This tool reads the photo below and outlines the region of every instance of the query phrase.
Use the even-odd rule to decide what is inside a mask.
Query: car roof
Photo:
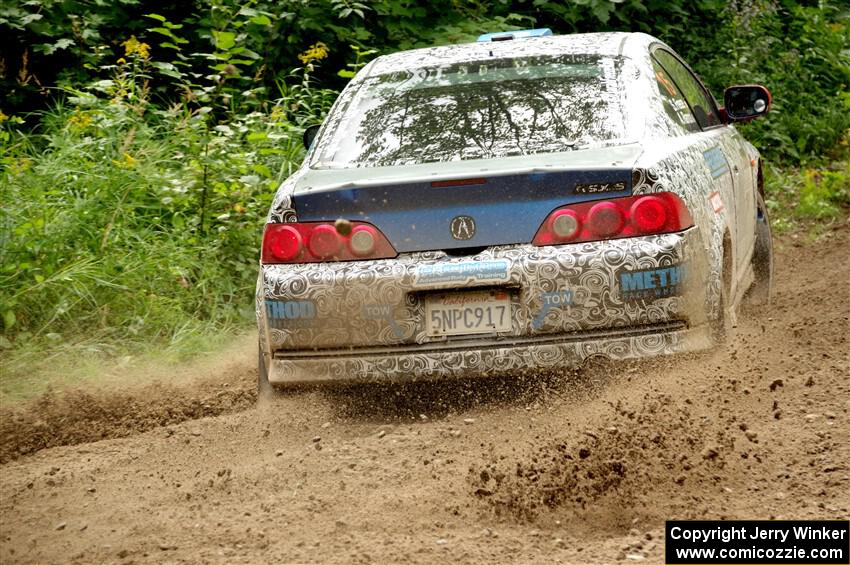
[[[409,50],[381,56],[372,61],[362,73],[363,78],[371,76],[426,67],[442,66],[484,59],[527,57],[564,54],[639,57],[644,56],[651,43],[662,43],[652,36],[641,33],[613,32],[601,32],[567,35],[557,35],[505,41],[458,44]]]

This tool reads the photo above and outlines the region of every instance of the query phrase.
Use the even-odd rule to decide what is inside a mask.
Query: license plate
[[[510,331],[512,326],[511,321],[511,304],[508,292],[495,290],[489,291],[455,292],[427,296],[425,300],[427,333],[430,336],[440,336],[480,334]]]

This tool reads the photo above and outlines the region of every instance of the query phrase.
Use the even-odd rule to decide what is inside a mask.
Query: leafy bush
[[[850,154],[846,151],[839,153],[840,157],[831,163],[799,168],[768,166],[765,170],[765,187],[768,198],[767,204],[771,213],[771,220],[775,231],[789,231],[799,226],[799,220],[818,231],[828,228],[850,212]]]
[[[171,102],[193,97],[213,106],[216,112],[263,105],[275,95],[278,79],[299,63],[299,55],[309,45],[323,44],[326,61],[316,76],[322,85],[338,90],[344,83],[336,74],[358,55],[371,49],[380,52],[473,40],[480,32],[548,25],[557,33],[617,30],[649,32],[668,42],[684,56],[719,94],[729,83],[760,82],[772,89],[775,104],[773,115],[750,126],[748,134],[764,148],[769,158],[794,165],[816,158],[831,147],[850,126],[850,12],[845,3],[824,0],[815,4],[798,0],[572,0],[517,0],[512,2],[380,0],[367,3],[354,0],[285,0],[193,0],[191,10],[181,2],[159,2],[156,14],[138,0],[111,3],[58,0],[33,0],[0,8],[0,27],[10,40],[0,47],[0,90],[8,91],[4,110],[11,114],[44,101],[45,85],[77,87],[96,77],[109,62],[120,56],[124,39],[131,34],[149,43],[154,62],[149,87],[156,98]]]
[[[274,190],[301,160],[303,124],[318,119],[313,112],[327,108],[336,92],[311,88],[307,71],[299,72],[300,82],[287,88],[285,97],[272,104],[268,111],[253,111],[217,122],[211,107],[176,105],[164,109],[150,103],[148,84],[151,62],[144,44],[132,44],[125,61],[115,66],[112,78],[96,81],[83,90],[66,90],[67,102],[42,115],[38,132],[22,132],[19,119],[3,123],[4,150],[0,218],[0,305],[6,336],[72,338],[79,333],[124,339],[174,339],[188,321],[199,320],[218,326],[239,323],[252,315],[250,296],[255,281],[259,236]]]
[[[797,213],[802,216],[818,219],[834,218],[840,215],[840,206],[850,207],[850,160],[843,164],[843,170],[837,167],[833,170],[825,169],[806,169],[803,173],[803,182],[800,192],[800,200],[797,209]]]
[[[730,3],[721,14],[727,22],[713,41],[715,48],[710,58],[697,59],[697,65],[717,92],[725,85],[757,83],[766,85],[772,92],[774,104],[768,117],[742,127],[747,137],[771,159],[794,165],[818,159],[836,146],[850,127],[850,13],[841,14],[835,6],[825,3],[813,8],[790,2],[779,3],[768,0],[750,0]]]

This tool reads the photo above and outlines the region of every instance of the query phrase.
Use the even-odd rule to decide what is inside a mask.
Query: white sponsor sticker
[[[715,191],[710,194],[708,198],[710,202],[715,213],[718,213],[723,210],[724,206],[721,196],[719,192]]]
[[[429,265],[422,265],[417,267],[414,280],[415,286],[436,286],[464,284],[474,282],[490,282],[494,283],[505,282],[509,281],[509,260],[501,260],[479,261],[455,263],[444,263]]]

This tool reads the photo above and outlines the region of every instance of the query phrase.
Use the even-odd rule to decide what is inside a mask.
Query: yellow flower
[[[327,58],[329,50],[327,46],[322,42],[317,42],[304,52],[298,55],[298,57],[303,64],[307,64],[315,60],[319,60]]]
[[[286,118],[285,111],[282,107],[276,106],[271,110],[270,116],[273,121],[281,121]]]
[[[122,160],[112,160],[113,164],[121,168],[131,169],[135,167],[138,161],[130,154],[125,152]]]
[[[84,114],[78,110],[69,118],[68,123],[80,130],[84,130],[89,127],[92,123],[92,118],[88,114]]]
[[[145,59],[149,58],[149,51],[150,47],[148,44],[141,42],[133,35],[129,39],[122,43],[125,49],[125,56],[137,55],[142,58]]]
[[[122,65],[126,64],[126,62],[125,58],[121,57],[117,61],[116,60],[117,64]]]
[[[1,109],[0,111],[0,123],[2,123],[10,118],[7,116]]]
[[[27,158],[23,158],[19,160],[15,160],[10,158],[4,160],[7,165],[8,163],[9,169],[8,169],[13,175],[17,175],[27,171],[31,168],[33,164],[32,160]]]

